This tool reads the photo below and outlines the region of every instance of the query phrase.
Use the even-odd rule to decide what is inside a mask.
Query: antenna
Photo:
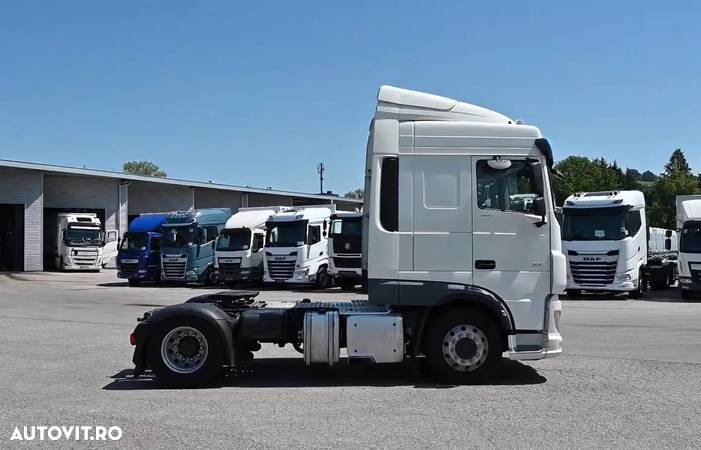
[[[324,164],[325,163],[321,162],[317,164],[317,171],[319,175],[320,179],[320,193],[323,194],[324,192],[323,186],[323,182],[324,178],[323,177],[323,173],[325,170]]]

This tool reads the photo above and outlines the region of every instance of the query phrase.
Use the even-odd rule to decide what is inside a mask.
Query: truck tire
[[[446,308],[431,320],[428,325],[426,339],[423,345],[429,371],[439,380],[453,384],[476,384],[485,382],[491,377],[500,361],[503,350],[502,338],[498,327],[491,318],[479,311],[463,308]]]
[[[330,283],[330,278],[327,272],[326,267],[322,267],[317,270],[315,286],[319,289],[325,289],[329,287]]]
[[[356,284],[355,280],[351,279],[343,278],[338,278],[336,279],[338,284],[342,290],[353,290]]]
[[[223,364],[223,352],[221,340],[213,326],[204,320],[193,317],[184,316],[171,318],[155,325],[154,330],[149,339],[147,356],[149,365],[156,377],[156,381],[159,385],[178,387],[198,387],[208,385],[221,372]]]
[[[645,288],[645,279],[644,279],[642,271],[640,271],[638,275],[638,284],[637,288],[633,291],[629,291],[628,297],[634,299],[639,299],[643,297]]]
[[[128,279],[128,282],[129,286],[134,287],[138,286],[141,284],[141,280],[137,279]]]

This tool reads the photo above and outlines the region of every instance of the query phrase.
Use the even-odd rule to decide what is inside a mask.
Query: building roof
[[[108,178],[130,181],[136,181],[211,189],[275,195],[333,201],[339,201],[362,204],[361,200],[331,195],[313,194],[298,192],[238,186],[225,184],[166,178],[136,175],[128,175],[123,173],[103,170],[79,168],[64,166],[0,159],[0,167],[5,167],[41,171],[62,174]]]

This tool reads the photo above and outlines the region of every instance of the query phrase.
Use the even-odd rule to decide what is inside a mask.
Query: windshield
[[[100,227],[93,227],[82,225],[69,225],[66,235],[66,239],[70,245],[102,244],[102,233]]]
[[[361,218],[347,218],[343,219],[336,219],[332,221],[330,231],[330,236],[336,236],[341,235],[351,237],[358,237],[362,236],[362,222]]]
[[[196,232],[195,234],[196,227],[183,226],[181,227],[170,227],[164,228],[162,239],[162,247],[183,247],[191,245],[195,242]]]
[[[127,251],[144,251],[147,249],[148,241],[148,233],[126,233],[120,247],[120,250]]]
[[[687,253],[701,253],[701,222],[686,223],[681,231],[680,246],[680,251]]]
[[[224,251],[238,251],[247,250],[250,248],[251,236],[251,230],[244,228],[242,229],[235,229],[223,230],[222,234],[219,236],[216,249]]]
[[[629,236],[635,235],[641,226],[641,218],[640,211],[627,211],[625,207],[616,207],[612,208],[593,208],[581,209],[565,208],[563,212],[562,239],[566,241],[611,240],[621,240]]]
[[[271,247],[295,247],[303,245],[306,243],[306,235],[307,223],[306,219],[301,221],[279,222],[267,222],[267,233],[266,246]]]

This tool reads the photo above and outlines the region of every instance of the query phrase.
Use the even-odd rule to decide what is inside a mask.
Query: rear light
[[[137,342],[137,338],[135,333],[131,333],[130,336],[130,344],[133,346],[135,346]]]

